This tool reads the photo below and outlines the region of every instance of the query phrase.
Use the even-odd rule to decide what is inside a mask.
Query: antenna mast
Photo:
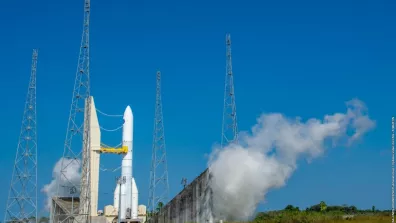
[[[222,134],[221,147],[223,147],[230,143],[238,143],[238,132],[237,123],[236,106],[235,101],[234,84],[232,68],[231,44],[230,34],[226,34],[226,74],[225,83],[224,102],[223,119]]]
[[[90,136],[89,127],[91,100],[87,100],[90,96],[90,83],[89,60],[89,35],[90,13],[90,0],[85,0],[84,11],[84,23],[77,69],[68,124],[60,173],[60,178],[58,181],[57,197],[54,197],[53,203],[55,203],[52,213],[52,223],[65,222],[85,223],[90,222],[91,211],[90,208],[90,166],[89,162],[90,156],[89,140]],[[69,197],[71,204],[70,210],[66,212],[60,210],[63,208],[58,202],[59,197]],[[81,179],[72,178],[68,173],[68,169],[75,168],[77,165],[81,171]],[[81,150],[81,142],[83,147]]]
[[[394,223],[394,210],[395,206],[394,197],[394,192],[395,184],[394,186],[395,180],[395,172],[394,168],[395,160],[395,134],[395,122],[393,115],[392,118],[392,136],[391,140],[392,144],[392,192],[391,196],[392,200],[392,214],[391,212],[392,219],[392,223]]]
[[[156,88],[156,103],[155,108],[154,129],[153,138],[152,157],[152,161],[150,173],[150,182],[149,193],[148,210],[153,212],[157,207],[158,203],[161,202],[164,204],[168,201],[169,193],[168,172],[167,168],[166,153],[165,144],[164,129],[162,109],[161,92],[161,75],[160,71],[157,71]]]
[[[31,73],[25,105],[18,145],[17,147],[15,160],[9,192],[4,220],[5,223],[33,222],[37,222],[37,134],[36,95],[36,74],[38,51],[34,48],[32,58]]]

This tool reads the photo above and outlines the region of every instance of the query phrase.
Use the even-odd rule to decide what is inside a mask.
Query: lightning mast
[[[221,147],[223,147],[230,143],[238,143],[238,134],[237,121],[236,108],[235,99],[234,84],[232,68],[231,44],[230,34],[226,34],[226,76],[225,81],[224,102],[223,119],[222,134]]]
[[[155,109],[154,128],[153,139],[152,156],[152,160],[150,174],[149,198],[148,205],[148,211],[154,211],[157,207],[160,202],[164,204],[168,201],[169,193],[168,172],[167,168],[166,153],[165,144],[164,129],[162,109],[161,92],[161,74],[158,70],[156,77],[156,102]]]
[[[55,206],[52,210],[52,223],[65,222],[72,222],[85,223],[90,222],[90,196],[90,165],[89,161],[90,157],[89,144],[90,137],[89,126],[91,100],[87,100],[90,96],[90,83],[89,60],[89,35],[90,13],[90,0],[85,0],[84,11],[84,23],[77,69],[70,112],[69,116],[68,125],[64,147],[64,151],[58,181],[57,195],[54,199]],[[66,211],[62,211],[62,207],[58,202],[59,197],[68,197],[71,201],[71,210]],[[75,178],[75,176],[70,176],[70,171],[77,167],[81,172],[81,178]]]
[[[24,222],[37,223],[37,152],[36,105],[36,74],[38,51],[34,48],[32,58],[31,73],[22,121],[22,125],[18,143],[12,177],[9,192],[4,220],[5,223],[19,223]]]
[[[394,182],[395,184],[395,167],[394,169],[395,161],[395,125],[395,119],[392,115],[392,132],[391,136],[392,150],[392,188],[391,186],[392,192],[391,196],[392,200],[392,208],[391,213],[392,219],[392,223],[394,223],[394,213],[395,203],[394,199],[395,191],[394,192],[395,187]]]

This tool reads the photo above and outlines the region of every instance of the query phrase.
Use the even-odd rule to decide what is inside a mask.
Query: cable
[[[113,132],[118,130],[122,128],[124,126],[122,125],[114,129],[108,129],[104,128],[101,126],[100,125],[100,129],[108,132]],[[110,115],[103,112],[98,109],[96,109],[96,111],[103,115],[110,117],[123,117],[123,115]]]
[[[120,169],[122,166],[116,167],[118,168],[111,169],[103,168],[101,164],[100,170],[103,171],[114,172]]]
[[[103,143],[101,143],[101,147],[110,148],[117,148],[121,146],[122,144],[122,142],[117,145],[115,146],[110,146]]]
[[[116,131],[122,128],[124,126],[122,125],[114,129],[110,129],[102,128],[104,127],[100,126],[100,129],[105,131],[112,132]]]
[[[96,108],[96,111],[103,115],[110,117],[123,117],[123,115],[110,115],[103,112]]]

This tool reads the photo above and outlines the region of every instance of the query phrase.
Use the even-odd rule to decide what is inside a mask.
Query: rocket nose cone
[[[131,116],[132,116],[132,111],[129,105],[128,105],[124,112],[124,117]]]

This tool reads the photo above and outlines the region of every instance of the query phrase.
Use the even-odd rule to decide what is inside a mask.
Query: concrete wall
[[[209,172],[207,169],[202,173],[183,190],[177,195],[167,204],[163,208],[161,212],[156,216],[149,219],[148,223],[184,223],[188,222],[205,223],[214,223],[214,218],[212,210],[213,209],[212,192],[209,186],[209,182],[210,178]]]

